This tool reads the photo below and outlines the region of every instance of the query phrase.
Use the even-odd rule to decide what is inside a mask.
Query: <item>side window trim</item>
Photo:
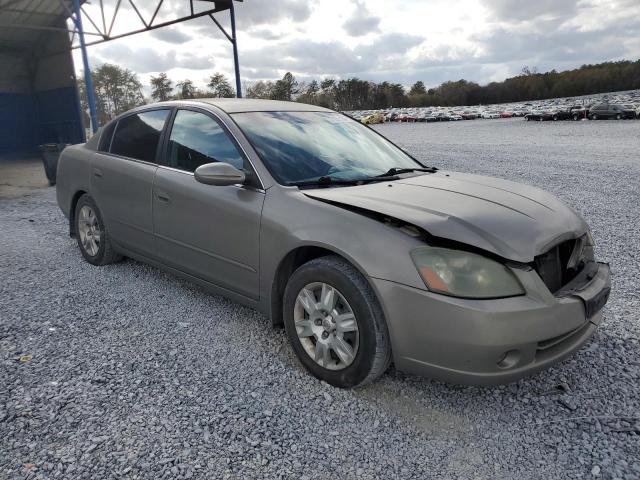
[[[113,138],[114,140],[116,130],[117,130],[120,119],[115,120],[115,124],[112,132],[111,133],[111,138],[109,139],[109,143],[107,151],[109,152],[107,153],[111,153],[112,143],[113,145]]]

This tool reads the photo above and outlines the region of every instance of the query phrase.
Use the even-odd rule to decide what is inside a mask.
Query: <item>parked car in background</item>
[[[496,111],[487,111],[482,114],[482,118],[485,119],[496,119],[500,118],[500,113]]]
[[[572,118],[572,114],[570,110],[565,108],[561,108],[559,109],[553,110],[549,113],[551,113],[551,120],[554,121],[563,120],[567,120]]]
[[[571,118],[575,121],[583,119],[589,118],[589,110],[590,106],[586,105],[578,105],[572,106],[569,110]]]
[[[598,104],[591,107],[589,114],[589,118],[593,120],[608,119],[615,119],[619,120],[624,119],[631,119],[635,118],[636,114],[635,110],[631,107],[626,105],[612,104]]]
[[[527,114],[524,118],[528,121],[544,121],[551,120],[553,116],[552,112],[550,111],[536,110],[538,111],[533,111]]]
[[[362,124],[375,124],[384,123],[385,121],[385,116],[381,113],[373,113],[373,114],[366,116],[361,119]]]
[[[298,103],[248,99],[203,99],[164,102],[133,109],[110,122],[86,144],[70,146],[62,152],[58,169],[57,200],[85,261],[96,266],[110,264],[125,256],[152,264],[264,312],[274,324],[283,324],[294,352],[309,373],[337,387],[354,387],[373,381],[386,371],[392,359],[398,370],[455,382],[487,385],[514,381],[561,361],[584,345],[598,327],[610,290],[609,266],[595,261],[592,236],[583,217],[552,195],[533,187],[496,178],[440,170],[424,165],[368,127],[341,114],[320,107]]]

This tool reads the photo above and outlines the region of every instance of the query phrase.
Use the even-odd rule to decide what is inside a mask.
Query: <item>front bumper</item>
[[[472,300],[449,297],[380,279],[371,279],[382,301],[391,337],[395,365],[399,370],[455,383],[478,385],[491,385],[511,382],[541,370],[565,358],[580,348],[592,335],[602,320],[601,310],[608,298],[610,290],[610,273],[608,264],[594,263],[587,267],[570,283],[554,296],[533,271],[515,272],[528,293],[522,296],[491,300]]]

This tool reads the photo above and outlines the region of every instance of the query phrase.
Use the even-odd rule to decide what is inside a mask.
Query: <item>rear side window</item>
[[[100,136],[100,140],[98,150],[104,152],[108,152],[111,144],[111,142],[115,128],[117,122],[114,121],[109,123],[108,125],[104,127],[103,131]]]
[[[151,162],[155,161],[156,152],[161,133],[165,122],[168,116],[169,110],[164,109],[162,110],[156,110],[130,115],[118,121],[115,133],[111,147],[111,153],[140,160]]]

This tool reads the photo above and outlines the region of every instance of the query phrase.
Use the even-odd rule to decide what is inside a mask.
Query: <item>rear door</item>
[[[140,112],[123,117],[117,123],[112,137],[100,145],[105,151],[95,155],[92,164],[92,195],[98,204],[113,240],[128,249],[146,256],[154,256],[152,216],[152,194],[153,180],[157,166],[156,159],[161,138],[170,110],[165,108]]]
[[[221,186],[204,185],[196,181],[193,173],[200,165],[217,161],[227,162],[239,169],[253,170],[247,157],[219,118],[208,112],[197,109],[177,109],[172,128],[167,130],[166,146],[156,174],[153,190],[153,219],[156,245],[158,255],[164,263],[247,297],[257,299],[259,295],[259,236],[261,215],[265,192],[257,186],[243,185]]]

